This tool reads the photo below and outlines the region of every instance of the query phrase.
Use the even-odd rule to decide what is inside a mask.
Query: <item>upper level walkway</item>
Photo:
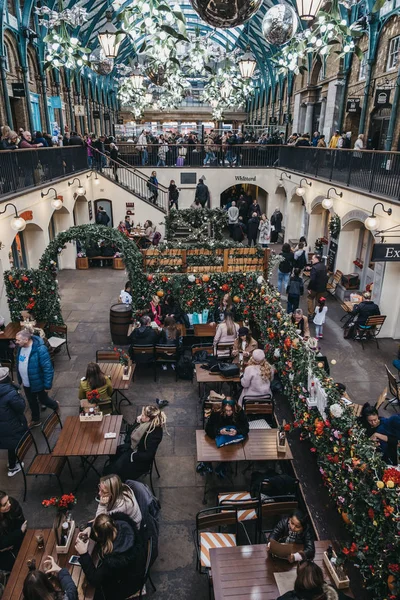
[[[144,151],[132,143],[120,143],[119,150],[121,159],[118,165],[118,170],[124,170],[140,178],[140,167],[171,168],[240,168],[242,174],[244,168],[277,168],[297,173],[354,190],[389,199],[396,202],[400,201],[400,152],[339,150],[321,149],[310,147],[275,146],[247,144],[229,146],[179,145],[170,145],[164,163],[158,155],[159,145],[148,145]],[[45,183],[86,170],[92,166],[88,162],[87,149],[80,146],[4,151],[0,152],[0,199],[31,189]],[[93,167],[101,171],[108,159],[103,155],[102,162],[96,160]],[[146,182],[140,184],[145,187]]]

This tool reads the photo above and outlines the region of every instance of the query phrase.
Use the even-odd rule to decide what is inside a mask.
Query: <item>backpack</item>
[[[155,247],[156,246],[160,243],[161,237],[161,233],[159,232],[155,232],[153,238],[152,243]]]
[[[294,262],[295,269],[296,268],[303,269],[307,264],[306,252],[304,250],[303,252]]]
[[[192,380],[193,376],[193,366],[191,358],[187,356],[181,356],[178,361],[176,365],[176,373],[180,379],[188,380]]]

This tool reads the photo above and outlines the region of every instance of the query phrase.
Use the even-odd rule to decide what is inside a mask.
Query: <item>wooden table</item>
[[[296,565],[284,560],[272,557],[267,551],[266,544],[221,548],[210,548],[211,569],[215,600],[275,600],[280,595],[275,580],[274,573],[286,572],[296,568]],[[325,579],[329,580],[330,576],[323,562],[323,552],[331,545],[331,541],[316,541],[315,546],[316,550],[315,561],[323,570]],[[345,589],[344,593],[351,594],[350,589]]]
[[[82,457],[87,467],[85,468],[82,476],[75,489],[76,490],[85,478],[91,467],[99,477],[101,476],[95,468],[94,463],[99,456],[104,456],[116,454],[119,439],[119,435],[122,424],[123,415],[105,415],[101,421],[87,422],[81,422],[78,416],[68,416],[65,420],[65,422],[52,453],[54,456],[73,457]],[[105,439],[104,435],[109,432],[116,433],[116,437],[112,439]]]
[[[181,337],[183,337],[187,334],[185,325],[180,323],[177,323],[176,326],[179,332]],[[129,337],[135,328],[135,326],[134,324],[130,324],[128,330],[128,337]],[[164,329],[162,328],[158,328],[159,332],[160,332]]]
[[[113,362],[106,362],[98,364],[103,373],[108,376],[111,380],[113,388],[113,393],[116,397],[116,408],[118,413],[123,401],[126,401],[131,406],[131,402],[123,392],[124,391],[128,390],[133,378],[136,366],[136,362],[132,364],[131,367],[129,379],[123,379],[124,369],[124,364]],[[118,393],[122,397],[118,404]]]
[[[272,460],[293,460],[293,456],[288,443],[286,447],[287,449],[285,454],[277,452],[277,442],[276,444],[277,429],[265,429],[255,430],[250,430],[248,438],[243,443],[244,448],[245,460],[251,461]]]
[[[240,382],[240,376],[237,376],[229,378],[224,377],[221,373],[211,373],[206,369],[202,369],[200,364],[195,364],[196,379],[198,383],[199,393],[199,398],[202,398],[201,387],[203,387],[203,396],[206,392],[206,385],[215,384],[218,389],[222,389],[222,384],[225,383],[231,384]],[[232,390],[229,391],[232,392]]]
[[[216,332],[217,325],[216,324],[212,325],[208,323],[209,324],[194,324],[193,326],[194,332],[194,336],[199,337],[214,337]]]
[[[246,460],[244,450],[243,443],[232,444],[221,448],[217,448],[215,441],[206,435],[203,430],[196,430],[196,437],[197,459],[198,462],[227,462],[244,461]]]
[[[78,526],[74,533],[74,538],[70,546],[69,552],[64,555],[57,555],[55,548],[56,542],[55,534],[53,529],[46,529],[40,530],[28,529],[26,533],[1,600],[23,600],[23,596],[22,592],[24,579],[28,573],[27,561],[33,558],[36,560],[36,567],[42,570],[44,560],[51,555],[57,562],[60,566],[68,569],[77,587],[79,600],[93,600],[95,589],[87,583],[82,567],[70,565],[68,561],[72,554],[76,554],[75,547],[75,541],[79,532]],[[38,549],[35,536],[40,531],[44,535],[44,549]],[[90,541],[89,546],[90,551],[93,551],[94,543]]]
[[[17,334],[24,328],[20,324],[20,322],[11,322],[6,326],[4,331],[0,333],[0,340],[15,340]],[[45,329],[46,323],[44,322],[37,322],[36,327],[41,329]]]

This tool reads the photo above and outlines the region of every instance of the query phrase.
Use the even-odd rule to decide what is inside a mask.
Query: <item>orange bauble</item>
[[[392,592],[394,591],[394,587],[395,577],[393,574],[390,574],[388,577],[387,581],[389,590]]]
[[[240,298],[238,296],[234,296],[233,298],[233,302],[238,303],[240,302]]]
[[[158,290],[156,293],[159,298],[160,296],[160,298],[164,296],[164,292],[162,290]]]
[[[203,283],[204,282],[209,282],[210,278],[210,276],[205,274],[205,275],[202,276]]]
[[[350,525],[351,524],[351,520],[349,518],[347,513],[346,512],[342,512],[341,515],[344,522],[348,525]]]

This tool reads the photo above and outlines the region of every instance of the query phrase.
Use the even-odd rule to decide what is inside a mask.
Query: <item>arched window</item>
[[[4,59],[5,70],[9,73],[11,69],[10,68],[9,51],[8,47],[6,43],[4,43]]]

